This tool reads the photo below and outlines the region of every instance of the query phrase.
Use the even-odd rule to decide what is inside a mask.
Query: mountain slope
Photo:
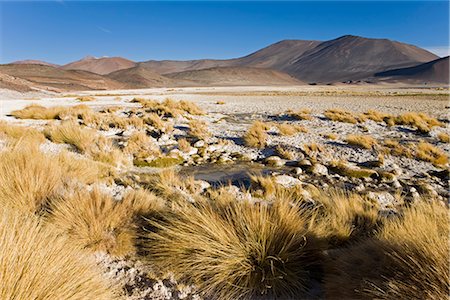
[[[396,69],[386,71],[377,73],[375,75],[378,79],[386,81],[396,81],[423,82],[449,83],[449,56],[421,64],[412,67]]]
[[[115,71],[135,67],[136,63],[130,60],[120,57],[109,57],[97,58],[90,56],[88,56],[80,60],[70,63],[63,66],[60,68],[67,70],[83,70],[102,75],[108,74]]]
[[[43,65],[48,66],[57,67],[60,65],[50,63],[43,61],[39,60],[35,60],[27,59],[29,60],[24,60],[12,62],[11,64],[32,64]]]
[[[242,67],[216,67],[200,70],[193,70],[169,74],[164,75],[174,79],[194,82],[199,85],[214,86],[228,86],[251,85],[298,85],[303,83],[287,74],[277,71],[269,69]]]
[[[354,36],[344,36],[334,40],[323,42],[316,47],[303,53],[299,58],[291,62],[289,66],[283,70],[301,80],[312,82],[331,82],[360,79],[388,69],[412,66],[422,62],[428,62],[439,57],[423,49],[410,45],[385,39],[371,39]]]
[[[160,87],[176,85],[175,84],[174,80],[170,79],[152,71],[140,65],[134,67],[113,72],[105,76],[111,79],[118,81],[122,83],[128,88],[137,88]]]
[[[84,71],[66,70],[49,66],[30,64],[8,64],[4,65],[0,65],[0,72],[8,75],[29,81],[40,86],[43,86],[55,91],[95,90],[108,89],[116,89],[123,88],[123,84],[103,76]]]

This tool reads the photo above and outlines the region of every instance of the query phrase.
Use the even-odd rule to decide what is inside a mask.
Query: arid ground
[[[54,295],[77,294],[76,287],[83,287],[86,299],[314,299],[416,298],[441,299],[447,296],[449,285],[447,208],[449,171],[449,89],[440,87],[403,87],[391,84],[347,86],[227,87],[159,88],[135,90],[94,91],[48,95],[1,91],[0,112],[0,198],[4,208],[2,212],[18,228],[32,228],[43,241],[36,241],[35,251],[45,251],[45,241],[57,240],[55,250],[36,262],[23,274],[47,272],[39,269],[39,264],[77,265],[79,272],[49,279],[49,289],[63,285]],[[14,233],[0,231],[0,235],[15,239]],[[22,220],[20,214],[29,215],[32,221]],[[64,251],[68,252],[64,259],[58,259]],[[18,267],[11,261],[11,272]]]

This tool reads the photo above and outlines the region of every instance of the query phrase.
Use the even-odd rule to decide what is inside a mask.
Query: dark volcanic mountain
[[[358,80],[389,69],[413,66],[423,62],[428,62],[439,57],[423,49],[410,45],[385,39],[371,39],[354,36],[344,36],[333,40],[321,43],[316,47],[303,53],[300,57],[293,61],[291,61],[289,66],[283,70],[299,79],[309,82],[333,82],[349,80]]]
[[[417,82],[421,83],[426,82],[445,83],[449,83],[449,56],[411,67],[389,70],[384,72],[376,73],[375,76],[384,81],[388,81]]]
[[[103,76],[84,71],[66,70],[49,66],[33,64],[7,64],[5,65],[0,65],[0,73],[26,80],[42,87],[48,87],[49,90],[60,91],[88,90],[115,89],[123,88],[123,84]]]
[[[298,85],[303,83],[287,74],[275,70],[258,68],[242,67],[216,67],[207,69],[186,71],[177,73],[167,74],[165,76],[178,80],[190,81],[202,86],[224,86],[255,85]]]
[[[109,57],[97,58],[90,56],[88,56],[80,60],[70,63],[63,66],[60,68],[67,70],[82,70],[87,71],[98,74],[104,75],[119,70],[126,69],[134,67],[136,63],[130,60],[120,57]]]

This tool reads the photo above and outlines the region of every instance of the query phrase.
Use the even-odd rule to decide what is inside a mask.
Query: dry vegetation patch
[[[374,147],[374,146],[378,144],[377,140],[370,136],[366,135],[348,135],[345,141],[350,145],[366,149],[370,149]]]
[[[310,120],[312,119],[311,112],[312,114],[312,110],[308,109],[300,109],[302,110],[294,111],[291,110],[287,112],[287,115],[295,119],[300,120]]]
[[[211,134],[208,129],[206,122],[194,119],[189,122],[189,135],[193,137],[195,137],[202,140],[208,138],[212,135]]]
[[[329,119],[329,120],[342,122],[354,124],[362,122],[364,122],[366,118],[365,117],[364,115],[360,115],[347,111],[339,109],[331,109],[324,112],[325,117]]]
[[[261,149],[265,147],[267,143],[267,140],[268,136],[266,130],[269,130],[268,129],[267,125],[260,121],[254,121],[250,128],[248,129],[243,138],[246,145],[250,147],[260,148]]]
[[[275,126],[278,130],[281,135],[286,135],[290,136],[294,135],[298,133],[305,133],[308,131],[305,127],[298,125],[286,123],[281,123],[283,124],[276,124]]]
[[[51,228],[44,227],[31,215],[23,214],[10,210],[0,209],[0,283],[0,299],[64,299],[71,300],[92,299],[107,300],[116,299],[113,288],[104,278],[91,259],[77,249],[68,246],[67,239],[60,236]]]

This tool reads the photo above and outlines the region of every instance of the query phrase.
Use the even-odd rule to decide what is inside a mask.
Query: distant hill
[[[321,43],[314,48],[303,53],[300,57],[293,61],[283,70],[299,79],[309,82],[336,82],[348,80],[357,80],[385,70],[396,68],[413,66],[423,62],[428,62],[439,57],[423,49],[410,45],[385,39],[371,39],[349,35]]]
[[[22,89],[28,84],[63,90],[133,88],[214,85],[278,85],[310,83],[324,84],[351,81],[370,81],[374,83],[388,81],[411,83],[427,82],[448,83],[448,58],[441,59],[432,53],[412,45],[386,39],[376,39],[347,35],[328,41],[296,40],[284,40],[268,46],[243,57],[223,60],[206,59],[183,61],[172,60],[136,62],[120,57],[109,57],[97,58],[89,56],[63,66],[57,66],[41,61],[28,60],[0,66],[1,73],[28,81],[20,82],[16,79],[5,76],[2,84]]]
[[[115,71],[126,69],[134,67],[136,63],[130,60],[120,57],[109,57],[97,58],[90,56],[88,56],[80,60],[70,63],[63,66],[60,68],[67,70],[80,70],[87,71],[98,74],[103,75],[108,74]]]
[[[449,83],[449,56],[437,59],[430,62],[425,63],[417,65],[412,67],[395,69],[377,73],[375,75],[379,80],[388,81],[416,82],[421,83],[425,82],[438,83]]]
[[[57,91],[93,90],[118,89],[123,88],[123,84],[103,76],[84,71],[66,70],[49,66],[32,64],[8,64],[4,65],[0,65],[0,73],[26,80],[40,86],[45,86]]]
[[[134,88],[157,87],[172,86],[176,84],[172,79],[165,77],[142,66],[140,65],[127,69],[116,71],[106,75],[109,78],[122,83],[128,88]]]
[[[27,60],[22,60],[13,62],[10,64],[32,64],[43,65],[48,66],[57,67],[60,65],[49,63],[44,61],[38,60],[33,60],[29,59]]]
[[[228,86],[251,85],[298,85],[304,83],[287,74],[275,70],[267,69],[244,67],[215,67],[201,70],[194,70],[175,73],[165,75],[165,76],[178,80],[190,81],[199,85],[208,86]]]

